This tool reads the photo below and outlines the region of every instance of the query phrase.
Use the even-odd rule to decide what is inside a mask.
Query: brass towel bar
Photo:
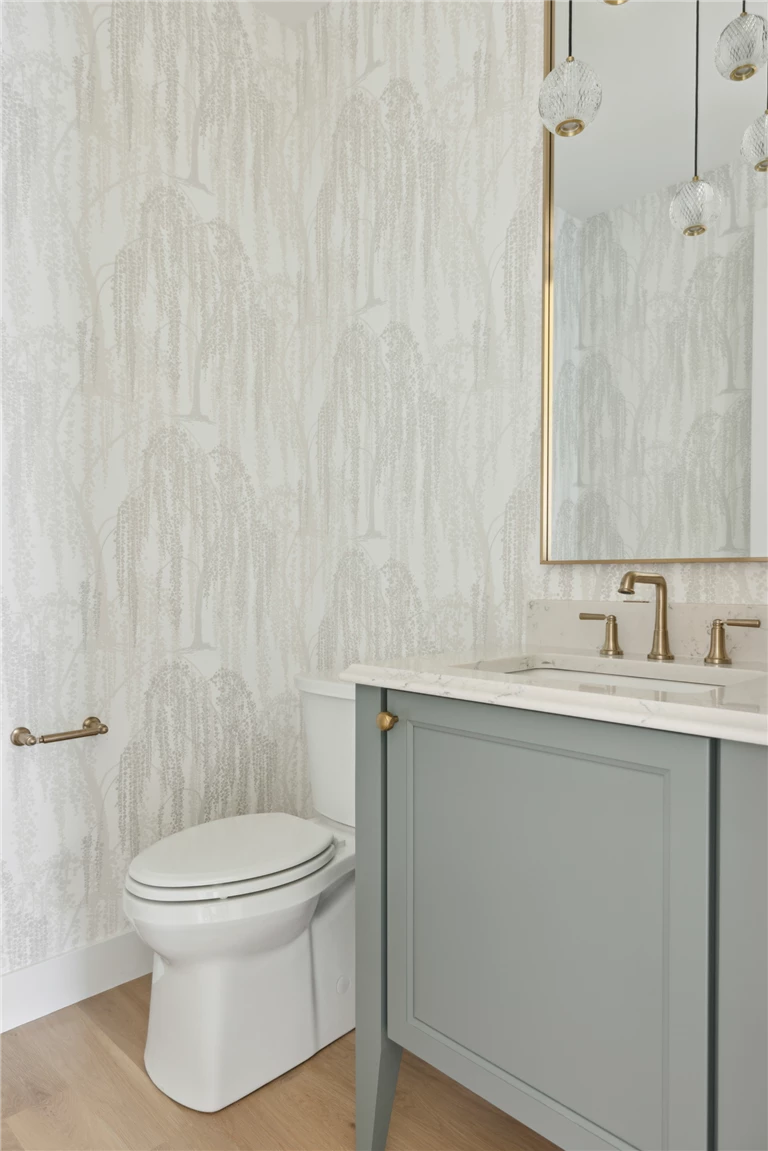
[[[35,738],[26,727],[18,727],[13,730],[10,738],[12,743],[17,746],[30,746],[40,743],[44,744],[105,734],[109,731],[107,724],[102,723],[98,717],[88,717],[83,722],[82,728],[76,730],[43,735]]]

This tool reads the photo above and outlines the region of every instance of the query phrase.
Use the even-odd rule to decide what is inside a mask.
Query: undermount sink
[[[690,662],[652,662],[636,657],[613,659],[575,654],[549,652],[511,656],[462,666],[475,671],[516,680],[522,685],[569,689],[579,691],[627,692],[634,694],[639,691],[699,695],[765,677],[765,672],[750,669],[713,666]]]
[[[563,684],[565,680],[569,686],[577,687],[582,684],[669,691],[681,693],[700,693],[716,690],[719,685],[711,683],[701,683],[635,676],[555,668],[548,667],[506,672],[510,676],[525,675],[527,681],[542,685],[555,687]]]

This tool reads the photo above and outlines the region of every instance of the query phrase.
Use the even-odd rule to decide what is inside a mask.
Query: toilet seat
[[[163,887],[143,884],[133,879],[130,875],[126,877],[125,889],[140,898],[154,902],[185,902],[228,899],[232,897],[266,891],[289,884],[306,877],[321,869],[334,858],[337,845],[334,840],[326,849],[313,859],[306,861],[298,866],[264,876],[222,884],[188,887]]]
[[[125,884],[126,890],[142,899],[154,902],[184,902],[225,899],[283,886],[303,878],[324,867],[334,856],[337,843],[332,831],[319,823],[282,813],[265,813],[231,817],[191,827],[161,840],[136,856],[129,869]]]
[[[303,904],[310,902],[355,870],[355,846],[354,835],[336,842],[332,859],[315,871],[296,881],[271,888],[226,898],[211,897],[211,892],[207,890],[203,899],[182,900],[177,897],[161,899],[155,898],[150,887],[145,894],[135,895],[126,884],[123,891],[124,908],[131,922],[152,925],[153,929],[172,930],[206,926],[211,932],[221,926],[225,932],[237,924],[241,925],[264,916],[293,912]]]

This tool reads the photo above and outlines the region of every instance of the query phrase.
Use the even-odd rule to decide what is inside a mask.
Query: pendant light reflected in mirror
[[[694,175],[691,181],[681,186],[671,201],[669,212],[672,224],[681,230],[684,236],[695,237],[705,233],[709,225],[717,219],[720,209],[720,198],[716,189],[709,183],[700,179],[698,172],[698,128],[699,106],[699,43],[700,21],[700,0],[696,0],[695,36],[694,153]]]
[[[539,114],[546,128],[552,133],[562,137],[572,137],[580,134],[594,119],[600,107],[602,96],[601,85],[595,72],[588,64],[573,58],[572,50],[573,0],[569,0],[568,13],[568,57],[548,74],[541,87],[539,95]]]
[[[744,160],[758,172],[763,173],[768,173],[768,91],[766,92],[766,110],[745,130],[741,146],[741,154]]]
[[[701,180],[697,174],[690,182],[681,186],[670,204],[670,218],[673,224],[682,231],[684,236],[693,237],[704,234],[709,226],[718,218],[720,210],[720,199],[716,189],[709,182]]]
[[[743,0],[742,12],[725,27],[718,41],[715,52],[715,61],[717,69],[724,78],[736,81],[743,81],[751,78],[768,62],[768,24],[764,18],[758,15],[746,12],[746,0]]]
[[[768,173],[768,108],[745,131],[741,147],[741,154],[745,161],[754,167],[755,172]]]

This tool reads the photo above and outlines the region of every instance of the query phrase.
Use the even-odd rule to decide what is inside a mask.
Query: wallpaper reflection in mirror
[[[738,155],[743,131],[765,104],[765,69],[751,83],[733,84],[721,79],[713,63],[713,47],[734,6],[717,2],[701,5],[701,87],[700,174],[717,187],[723,202],[719,218],[703,237],[683,237],[670,222],[669,203],[680,183],[692,177],[694,5],[687,0],[671,0],[664,4],[575,4],[575,54],[593,65],[603,84],[603,104],[595,121],[579,138],[554,140],[554,316],[551,508],[551,560],[593,560],[764,557],[768,554],[766,495],[766,341],[768,237],[766,202],[767,175],[755,172]],[[556,4],[555,58],[564,57],[565,4]]]

